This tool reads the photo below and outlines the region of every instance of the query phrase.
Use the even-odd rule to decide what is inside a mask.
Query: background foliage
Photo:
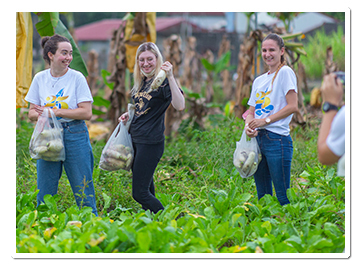
[[[305,66],[306,75],[310,79],[321,79],[325,67],[326,53],[327,47],[331,46],[333,49],[333,60],[341,71],[345,71],[345,49],[344,36],[342,28],[338,28],[338,32],[334,32],[327,36],[323,30],[317,31],[315,35],[311,37],[308,37],[308,41],[304,44],[304,48],[307,53],[307,57],[301,57],[301,61]]]

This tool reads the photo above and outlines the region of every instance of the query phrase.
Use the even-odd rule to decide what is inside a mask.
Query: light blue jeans
[[[63,129],[63,137],[65,148],[65,161],[60,161],[56,162],[46,161],[41,159],[37,160],[37,186],[39,190],[37,197],[38,206],[42,202],[45,195],[48,194],[53,195],[57,194],[59,181],[64,167],[66,173],[76,200],[77,205],[81,208],[84,206],[92,207],[92,211],[97,217],[96,201],[93,181],[92,179],[94,164],[94,159],[92,149],[90,142],[88,130],[84,121],[82,120],[75,120],[68,123],[62,123]]]
[[[293,153],[293,143],[290,135],[286,136],[280,135],[264,129],[258,131],[257,139],[262,155],[262,159],[254,176],[257,190],[258,198],[262,198],[266,194],[273,195],[273,191],[272,184],[274,184],[276,195],[281,205],[289,204],[286,191],[290,186],[290,181],[291,165]]]

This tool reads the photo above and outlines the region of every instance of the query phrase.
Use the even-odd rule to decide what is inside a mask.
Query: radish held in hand
[[[166,77],[166,73],[165,71],[161,69],[157,76],[155,78],[151,85],[149,91],[148,89],[147,93],[153,92],[152,91],[157,89],[162,84]]]

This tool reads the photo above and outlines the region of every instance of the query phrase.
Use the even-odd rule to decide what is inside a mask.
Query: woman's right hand
[[[320,89],[322,96],[323,101],[339,106],[343,98],[343,86],[339,79],[336,79],[336,74],[332,73],[327,75],[323,76],[323,81],[322,85]]]
[[[33,121],[37,121],[39,117],[41,117],[42,114],[44,110],[44,107],[34,104],[30,103],[29,111],[28,115],[29,119]]]
[[[120,122],[122,121],[124,125],[126,124],[129,118],[129,115],[127,111],[126,113],[122,114],[118,119],[119,123]]]
[[[256,137],[258,135],[258,131],[256,130],[251,129],[247,123],[245,126],[245,133],[246,133],[248,137],[253,138],[251,137]]]

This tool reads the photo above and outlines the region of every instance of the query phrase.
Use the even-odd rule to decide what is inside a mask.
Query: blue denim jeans
[[[42,202],[45,195],[48,194],[53,195],[57,194],[59,181],[63,170],[63,165],[69,181],[78,206],[80,207],[87,206],[92,207],[92,211],[97,217],[96,201],[93,181],[92,179],[94,164],[94,159],[87,126],[83,120],[75,120],[68,123],[62,123],[63,129],[63,137],[65,149],[65,161],[60,161],[56,162],[46,161],[41,159],[37,160],[37,186],[39,190],[37,198],[38,205]]]
[[[276,195],[281,205],[284,205],[290,203],[287,197],[286,191],[290,186],[290,180],[291,164],[293,153],[293,143],[290,135],[286,136],[280,135],[264,129],[260,129],[258,133],[257,139],[262,155],[262,159],[254,176],[259,200],[266,194],[274,195],[272,185],[273,183]]]

